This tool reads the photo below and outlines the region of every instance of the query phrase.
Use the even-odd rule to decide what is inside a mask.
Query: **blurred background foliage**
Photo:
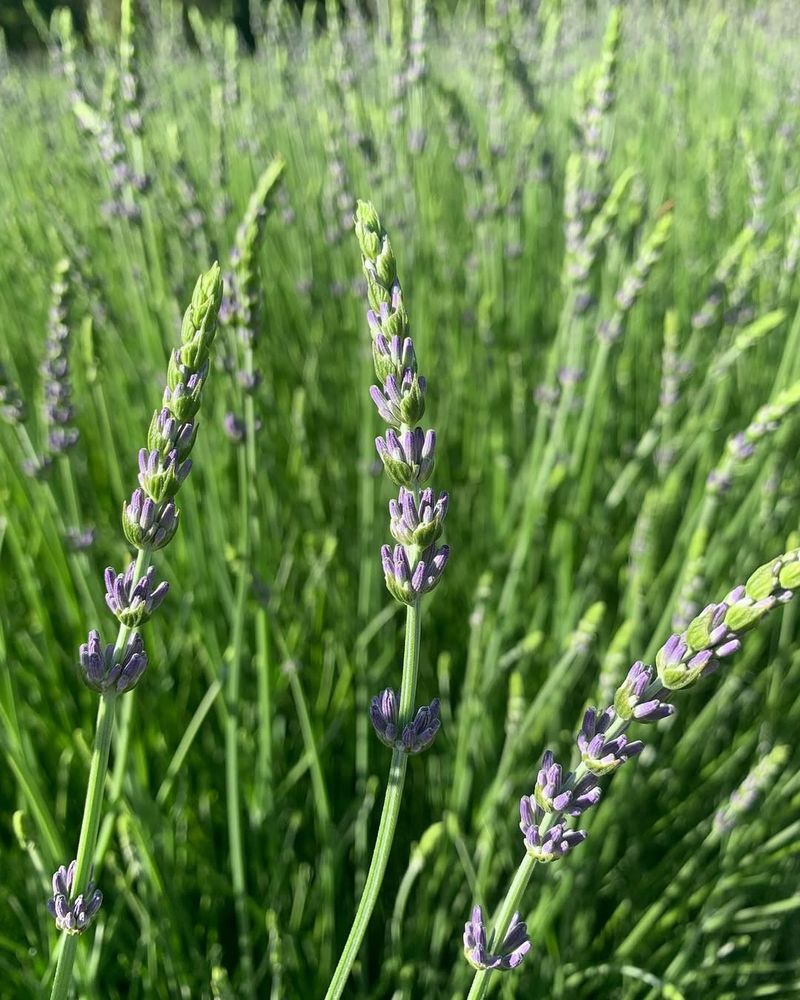
[[[115,0],[0,0],[0,27],[5,34],[9,49],[16,51],[35,51],[44,48],[44,43],[36,22],[41,17],[46,24],[57,7],[68,7],[72,13],[77,33],[85,34],[89,10],[93,7],[100,18],[110,24],[119,23],[119,3]],[[196,7],[205,16],[223,17],[236,23],[243,37],[249,43],[253,42],[249,24],[251,0],[195,0],[191,3],[184,1],[179,4],[188,30],[188,7]],[[147,0],[141,0],[138,4],[142,15],[146,14]],[[302,8],[304,0],[294,0],[294,4],[298,9]]]

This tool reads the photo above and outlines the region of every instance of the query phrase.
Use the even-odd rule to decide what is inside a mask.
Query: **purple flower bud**
[[[423,751],[429,747],[440,727],[439,712],[440,704],[438,699],[434,699],[429,706],[424,706],[419,709],[412,721],[403,726],[402,732],[398,737],[398,713],[400,693],[388,688],[372,699],[370,710],[371,719],[377,735],[385,745],[409,754],[415,754]]]
[[[173,498],[191,470],[191,459],[182,460],[178,450],[173,448],[164,458],[157,449],[141,449],[139,453],[139,481],[142,488],[156,504]]]
[[[397,739],[397,716],[398,704],[396,695],[391,688],[387,688],[372,699],[370,710],[371,720],[378,736],[384,744],[393,748]]]
[[[227,412],[224,418],[224,430],[229,439],[235,443],[241,443],[245,440],[246,430],[244,421],[239,418],[232,412]]]
[[[538,802],[528,796],[523,796],[520,802],[520,828],[523,833],[526,851],[540,862],[545,863],[559,859],[584,840],[587,835],[585,831],[568,830],[563,823],[558,823],[546,830],[541,829],[543,815]]]
[[[413,425],[424,415],[426,380],[407,367],[399,379],[394,373],[387,375],[384,381],[383,390],[373,385],[369,391],[380,415],[386,422],[399,428],[403,425]]]
[[[91,528],[85,529],[70,527],[65,531],[66,540],[71,550],[76,552],[80,551],[84,551],[92,547],[95,541],[96,535],[95,530]]]
[[[48,445],[50,450],[55,454],[61,454],[73,447],[79,439],[79,432],[77,428],[54,427],[48,434]]]
[[[397,499],[389,502],[390,522],[390,530],[396,541],[405,546],[415,546],[419,548],[426,548],[438,539],[442,532],[449,501],[447,493],[441,493],[434,504],[433,491],[429,488],[423,489],[416,500],[413,492],[401,487]]]
[[[536,802],[544,812],[561,812],[569,805],[572,795],[571,790],[564,787],[563,773],[561,765],[555,762],[553,753],[548,750],[543,755],[541,768],[538,773],[534,794]]]
[[[124,574],[117,575],[112,567],[105,569],[106,601],[109,608],[122,624],[127,627],[137,627],[147,621],[162,602],[169,588],[169,583],[163,582],[154,588],[155,569],[152,567],[134,584],[135,563],[130,563]]]
[[[617,690],[614,701],[614,710],[617,716],[626,721],[633,719],[643,723],[656,722],[674,713],[674,707],[663,702],[657,697],[645,699],[645,693],[652,683],[652,668],[646,666],[640,661],[636,661],[632,666],[623,684]]]
[[[129,691],[138,683],[147,668],[148,662],[141,637],[138,632],[133,634],[118,659],[114,660],[114,644],[109,644],[103,647],[99,633],[95,630],[91,630],[86,643],[79,647],[80,664],[84,681],[90,688],[101,693],[113,689],[119,694]]]
[[[449,549],[446,545],[439,548],[432,544],[425,549],[413,567],[409,563],[408,553],[403,545],[396,545],[393,551],[389,545],[384,545],[381,550],[381,556],[386,586],[393,597],[401,603],[412,605],[424,594],[433,590],[439,581],[449,556]]]
[[[585,713],[582,727],[577,737],[577,744],[582,756],[582,761],[593,775],[603,775],[613,772],[626,761],[642,751],[644,744],[638,741],[629,741],[624,734],[608,741],[605,734],[616,717],[613,707],[607,707],[599,716],[594,708],[589,708]]]
[[[404,727],[401,739],[405,752],[412,754],[422,752],[430,746],[440,727],[439,713],[440,704],[438,699],[434,699],[429,706],[424,706],[418,709],[414,719]]]
[[[730,439],[728,443],[728,448],[732,456],[737,460],[741,462],[746,460],[753,455],[755,450],[754,445],[747,440],[746,436],[743,432],[739,432]]]
[[[237,376],[238,381],[245,393],[252,394],[257,390],[261,382],[261,375],[257,373],[252,373],[244,371],[240,371]]]
[[[166,545],[172,538],[177,530],[179,514],[172,500],[160,506],[140,488],[136,488],[130,500],[123,508],[122,519],[124,532],[129,542],[137,548],[159,549]]]
[[[434,462],[435,432],[431,430],[425,432],[418,426],[413,430],[408,430],[399,435],[392,429],[388,429],[385,437],[376,438],[376,448],[388,475],[396,485],[406,487],[419,486],[424,484],[433,472]]]
[[[197,432],[197,425],[190,422],[181,422],[176,418],[168,407],[164,406],[161,410],[156,412],[152,418],[147,440],[148,449],[158,451],[164,457],[174,451],[177,453],[177,458],[180,462],[187,457],[193,447]]]
[[[519,912],[514,914],[511,923],[502,943],[499,955],[489,955],[487,948],[487,936],[481,907],[477,905],[472,908],[471,919],[466,922],[463,938],[464,952],[468,962],[479,971],[487,969],[505,971],[515,968],[521,963],[531,947],[526,924],[522,921]]]
[[[81,934],[88,928],[99,910],[103,899],[102,893],[94,887],[93,882],[89,882],[84,893],[78,895],[75,899],[71,898],[77,865],[77,861],[72,861],[67,869],[61,865],[52,878],[53,896],[47,902],[48,911],[54,917],[57,929],[72,934]]]

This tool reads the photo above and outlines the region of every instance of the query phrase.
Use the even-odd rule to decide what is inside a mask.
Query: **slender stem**
[[[332,939],[334,935],[335,894],[334,866],[331,833],[332,828],[329,802],[319,753],[304,692],[296,671],[291,669],[288,673],[289,684],[295,704],[311,777],[315,807],[320,831],[319,866],[319,876],[322,894],[328,905],[320,908],[317,920],[323,943],[317,954],[318,968],[328,974],[332,963]]]
[[[72,469],[68,455],[63,453],[58,456],[57,464],[62,481],[66,508],[71,524],[63,527],[65,537],[69,526],[79,530],[82,523]],[[97,607],[87,582],[91,574],[89,562],[84,552],[74,551],[70,555],[75,580],[83,601],[85,612],[91,615],[97,614]]]
[[[116,693],[112,690],[101,695],[98,710],[94,743],[91,761],[86,797],[77,853],[77,862],[73,885],[73,898],[86,891],[95,857],[103,803],[103,797],[114,724]],[[77,949],[78,935],[64,934],[51,993],[51,1000],[66,1000],[72,981],[72,971]],[[133,585],[145,574],[151,558],[149,550],[143,549],[138,552],[134,570]],[[132,629],[128,627],[120,624],[112,658],[117,661]]]
[[[238,577],[232,631],[232,652],[227,682],[226,698],[228,713],[225,728],[226,805],[231,872],[245,995],[254,1000],[256,994],[245,886],[245,872],[241,814],[241,801],[239,755],[239,707],[245,609],[250,565],[249,524],[249,505],[250,495],[246,455],[241,447],[238,451],[240,516],[240,544]]]
[[[398,712],[398,732],[402,732],[403,727],[410,721],[413,716],[418,674],[420,633],[421,629],[420,603],[418,598],[415,603],[407,607],[404,655],[399,707]]]
[[[259,724],[254,779],[254,802],[251,811],[251,821],[255,827],[263,824],[265,818],[273,814],[274,800],[273,735],[272,729],[273,709],[273,700],[271,678],[271,665],[269,657],[269,625],[266,608],[260,607],[256,610],[256,652],[255,661],[257,685],[257,699]]]
[[[385,873],[399,814],[407,765],[407,754],[396,748],[393,752],[385,798],[375,845],[362,896],[349,934],[326,995],[326,1000],[337,1000],[342,996],[372,915]],[[418,674],[421,619],[418,601],[407,607],[404,659],[398,716],[398,733],[412,716]]]
[[[73,898],[86,890],[90,874],[101,816],[104,786],[107,770],[113,728],[116,693],[106,692],[101,696],[98,708],[95,739],[91,761],[86,800],[77,853],[77,865],[73,885]],[[77,935],[65,935],[60,953],[50,1000],[66,1000],[72,982],[72,969],[77,948]]]
[[[117,718],[114,761],[109,792],[109,802],[112,806],[118,802],[122,794],[122,787],[127,771],[127,765],[133,709],[133,699],[123,699]],[[102,860],[110,842],[114,823],[114,812],[109,812],[104,819],[100,832],[96,854],[98,861]],[[134,581],[141,579],[149,568],[153,553],[148,549],[141,549],[138,553],[134,570]],[[116,659],[124,647],[132,630],[124,625],[120,627],[115,645],[114,658]]]

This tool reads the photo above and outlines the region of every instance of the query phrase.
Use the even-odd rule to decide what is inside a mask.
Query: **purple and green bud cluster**
[[[197,427],[195,419],[201,403],[202,391],[209,373],[209,352],[215,336],[222,289],[219,267],[215,266],[198,279],[191,303],[184,316],[181,333],[181,346],[173,351],[170,358],[162,408],[154,413],[148,434],[147,446],[139,451],[139,485],[123,508],[122,519],[125,534],[131,544],[140,549],[161,548],[171,540],[177,527],[179,512],[172,501],[191,470],[189,455],[196,439]]]
[[[379,414],[388,426],[384,434],[376,438],[376,449],[390,480],[398,487],[398,496],[389,503],[390,531],[397,544],[382,546],[381,558],[387,590],[401,604],[417,607],[423,595],[433,590],[441,578],[449,556],[449,547],[437,545],[449,505],[447,493],[436,494],[430,487],[423,488],[434,472],[436,433],[417,425],[424,415],[427,381],[418,371],[417,360],[390,240],[372,204],[358,201],[354,227],[361,249],[363,270],[367,281],[368,322],[372,338],[373,367],[379,384],[369,390]],[[398,699],[390,688],[372,700],[372,722],[381,741],[411,754],[427,748],[439,728],[439,700],[422,709],[398,731]]]
[[[257,258],[262,242],[269,201],[280,180],[285,161],[276,157],[262,174],[252,194],[242,221],[237,229],[234,246],[230,256],[230,269],[226,277],[226,292],[220,308],[220,324],[232,330],[246,353],[244,367],[239,367],[233,359],[228,360],[227,367],[236,373],[238,383],[245,396],[254,396],[262,380],[260,373],[252,371],[252,350],[256,340],[259,326],[258,314],[260,291]],[[234,412],[228,412],[224,419],[224,431],[231,441],[238,444],[243,443],[246,437],[246,421]]]
[[[162,548],[169,543],[177,530],[179,519],[179,512],[172,501],[159,505],[141,488],[137,488],[123,508],[123,529],[129,543],[140,550],[146,548],[152,551]]]
[[[86,643],[80,645],[80,665],[86,685],[100,693],[111,691],[121,694],[133,689],[141,678],[147,668],[148,660],[141,637],[138,632],[134,632],[119,655],[115,655],[115,646],[111,644],[103,646],[99,632],[91,629]]]
[[[123,626],[134,629],[147,621],[162,602],[169,588],[169,584],[165,581],[154,587],[155,568],[150,567],[144,575],[134,582],[135,563],[131,562],[124,573],[117,575],[112,567],[105,569],[106,601],[109,608]]]
[[[209,352],[214,339],[222,289],[219,267],[215,264],[196,284],[192,301],[183,318],[180,347],[171,354],[162,408],[153,414],[146,445],[139,453],[139,485],[121,511],[123,531],[130,544],[145,554],[164,547],[174,536],[180,518],[173,499],[191,469],[190,453],[196,439],[197,429],[196,417],[209,368]],[[132,689],[144,674],[148,660],[138,631],[129,637],[126,633],[143,625],[161,604],[170,588],[167,582],[155,583],[155,569],[149,568],[141,575],[137,575],[138,561],[129,564],[122,574],[109,567],[105,571],[106,603],[120,623],[120,638],[116,646],[102,646],[99,633],[93,630],[80,650],[80,664],[84,682],[95,691],[120,694]]]
[[[721,603],[707,605],[693,620],[684,632],[673,634],[656,655],[656,665],[660,682],[667,690],[675,690],[690,686],[702,677],[714,671],[721,660],[739,651],[744,633],[754,628],[763,617],[778,605],[789,601],[800,584],[800,550],[794,550],[757,569],[744,585],[734,588]]]
[[[675,713],[668,700],[674,691],[691,686],[718,667],[719,662],[741,650],[743,635],[757,625],[768,612],[790,600],[800,587],[800,548],[796,548],[756,569],[744,585],[734,588],[720,603],[710,604],[680,633],[673,634],[657,653],[655,669],[637,660],[617,690],[612,704],[603,709],[587,708],[576,741],[580,757],[574,770],[566,773],[551,751],[545,751],[533,793],[520,800],[520,825],[527,854],[539,863],[559,860],[586,839],[586,831],[570,828],[567,821],[600,801],[603,791],[599,779],[612,774],[644,749],[643,741],[629,739],[626,732],[632,723],[654,723]],[[468,960],[479,969],[507,968],[511,966],[487,964],[497,960],[485,954],[486,938],[479,935],[480,918],[473,909],[473,920],[467,923],[470,946],[465,933],[465,950]],[[769,780],[760,773],[744,786],[738,801],[744,810]],[[717,815],[716,832],[724,832],[736,822],[734,805]],[[483,940],[483,964],[474,961],[473,951]]]
[[[514,915],[510,926],[497,955],[489,954],[488,949],[486,928],[481,907],[476,904],[472,910],[471,919],[466,923],[463,938],[465,958],[476,970],[496,970],[505,971],[515,968],[521,963],[531,947],[526,925],[517,911]]]
[[[434,699],[429,706],[424,706],[419,709],[412,721],[408,723],[400,730],[398,724],[398,712],[400,697],[400,692],[395,693],[391,688],[387,688],[372,699],[370,713],[373,725],[380,740],[389,748],[398,748],[409,754],[418,753],[426,749],[432,742],[440,727],[439,712],[440,704],[438,699]]]
[[[376,438],[376,449],[388,476],[399,489],[398,499],[390,502],[391,530],[398,543],[393,549],[383,546],[381,556],[387,588],[399,603],[412,604],[437,585],[448,558],[449,548],[435,546],[447,511],[448,497],[443,493],[435,498],[432,489],[420,489],[432,476],[435,462],[436,433],[416,425],[425,412],[426,379],[418,373],[417,361],[391,244],[373,207],[359,201],[355,220],[356,232],[361,248],[369,305],[367,317],[371,332],[375,373],[381,385],[372,385],[370,392],[378,412],[388,425],[386,433]]]
[[[55,921],[57,928],[69,934],[77,935],[83,933],[90,925],[100,908],[103,898],[102,892],[94,888],[94,884],[90,881],[85,892],[72,899],[71,895],[77,863],[74,859],[68,867],[60,866],[53,876],[52,882],[53,894],[47,903],[48,909]]]
[[[48,429],[47,440],[47,450],[54,455],[66,452],[78,442],[79,432],[73,425],[74,412],[70,376],[69,351],[71,338],[68,316],[70,285],[69,279],[70,261],[63,257],[57,262],[51,289],[52,297],[48,320],[48,333],[42,367],[46,424]]]

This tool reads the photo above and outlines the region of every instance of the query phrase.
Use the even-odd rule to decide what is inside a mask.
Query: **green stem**
[[[375,845],[362,896],[349,934],[324,1000],[337,1000],[342,996],[372,915],[385,873],[399,814],[407,765],[407,754],[396,748],[393,752],[385,798]],[[418,601],[407,607],[404,659],[398,716],[398,733],[410,719],[413,711],[418,672],[421,618]]]
[[[116,691],[108,691],[101,695],[97,716],[95,738],[91,761],[86,797],[77,853],[77,862],[72,891],[72,900],[86,891],[95,857],[103,803],[103,797],[115,716]],[[72,980],[72,971],[77,949],[78,935],[64,935],[51,993],[51,1000],[67,1000]],[[143,549],[138,552],[135,566],[132,587],[144,575],[150,562],[150,550]],[[129,627],[120,624],[113,654],[114,662],[118,660],[131,631]]]
[[[334,867],[331,834],[332,829],[330,807],[321,762],[304,692],[296,670],[291,668],[288,672],[289,684],[295,704],[305,750],[308,759],[321,844],[319,851],[319,876],[322,894],[327,904],[327,908],[321,906],[318,921],[322,943],[317,955],[318,969],[328,975],[332,962],[332,940],[334,935],[335,899],[335,888]]]
[[[94,746],[91,761],[86,800],[77,853],[77,865],[73,885],[72,898],[85,891],[88,885],[102,810],[104,784],[106,776],[113,728],[116,693],[108,692],[101,696],[98,711]],[[51,994],[51,1000],[67,1000],[72,980],[72,970],[77,948],[78,935],[65,935],[60,952]]]
[[[113,806],[121,799],[122,788],[127,771],[127,766],[133,708],[133,700],[129,698],[123,701],[117,718],[114,764],[112,769],[108,803]],[[110,842],[114,823],[114,814],[111,810],[104,819],[100,833],[96,855],[99,862],[103,858]],[[138,553],[134,573],[134,581],[140,580],[146,573],[151,563],[152,553],[147,549],[141,549]],[[115,659],[124,647],[132,630],[122,625],[119,630],[114,652]]]
[[[246,455],[241,447],[238,451],[240,516],[240,544],[238,577],[232,631],[232,652],[227,683],[226,699],[228,712],[225,728],[225,761],[227,820],[232,884],[239,937],[239,944],[245,995],[254,1000],[256,995],[245,882],[245,872],[241,814],[241,801],[239,755],[239,708],[244,622],[250,560],[249,527],[249,507],[250,491]]]

